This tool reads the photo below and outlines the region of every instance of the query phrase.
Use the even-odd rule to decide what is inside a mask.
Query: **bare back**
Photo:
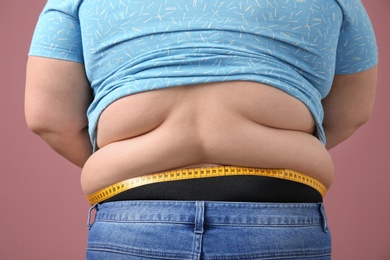
[[[82,174],[82,186],[85,194],[90,194],[113,183],[133,177],[168,170],[207,165],[230,165],[265,168],[285,168],[294,169],[317,179],[329,187],[332,182],[334,173],[333,164],[329,154],[319,140],[314,136],[315,124],[311,114],[304,104],[287,94],[273,87],[253,82],[238,81],[178,87],[153,91],[127,96],[113,103],[104,111],[99,120],[97,134],[98,151],[91,156],[85,165]]]

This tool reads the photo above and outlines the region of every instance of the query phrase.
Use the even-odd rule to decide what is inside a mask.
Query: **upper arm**
[[[40,16],[36,26],[30,48],[27,66],[25,101],[25,111],[27,123],[31,129],[38,131],[57,131],[72,130],[82,128],[87,125],[86,111],[92,96],[88,80],[85,74],[83,55],[82,40],[79,20],[77,11],[80,1],[70,1],[48,0]]]
[[[340,6],[343,14],[343,19],[340,30],[336,55],[335,74],[332,86],[329,93],[322,102],[324,110],[324,117],[323,126],[328,139],[332,139],[327,146],[331,147],[349,137],[356,129],[367,121],[371,115],[373,109],[377,79],[378,50],[374,30],[369,17],[363,5],[360,0],[337,0]]]
[[[92,97],[91,90],[85,72],[83,64],[76,62],[47,58],[30,56],[27,63],[25,101],[25,113],[28,126],[34,131],[69,131],[80,130],[88,126],[86,113]]]
[[[334,80],[329,94],[323,101],[325,113],[325,124],[343,115],[345,121],[366,118],[371,114],[374,100],[377,76],[378,50],[374,30],[369,17],[363,5],[360,0],[337,0],[343,13],[343,20],[341,25],[337,48]]]

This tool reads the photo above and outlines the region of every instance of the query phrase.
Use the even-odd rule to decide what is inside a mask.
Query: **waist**
[[[111,184],[129,178],[142,175],[201,164],[232,165],[261,168],[276,168],[293,169],[311,176],[319,180],[329,187],[333,177],[333,164],[329,154],[321,143],[313,134],[315,126],[309,111],[301,102],[272,87],[250,82],[230,82],[217,84],[181,87],[152,91],[122,98],[110,105],[100,117],[97,134],[99,150],[91,156],[84,167],[82,175],[82,186],[85,194],[90,194]]]
[[[295,171],[286,169],[266,169],[226,166],[220,166],[218,167],[194,168],[163,172],[129,179],[116,183],[87,196],[89,203],[92,205],[96,203],[127,200],[158,200],[217,201],[265,202],[284,202],[288,203],[297,202],[322,202],[322,198],[328,189],[319,181],[311,177]]]

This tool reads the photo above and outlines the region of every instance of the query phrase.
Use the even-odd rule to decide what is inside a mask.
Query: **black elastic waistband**
[[[156,200],[203,201],[220,201],[243,202],[269,202],[292,203],[315,203],[322,202],[322,196],[316,189],[304,184],[288,180],[259,176],[221,176],[223,177],[207,178],[191,179],[169,182],[162,182],[149,184],[127,190],[113,196],[102,202],[107,202],[133,200]]]

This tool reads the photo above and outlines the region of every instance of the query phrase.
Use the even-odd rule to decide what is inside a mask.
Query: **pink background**
[[[30,133],[25,124],[23,108],[24,92],[25,65],[31,37],[37,18],[46,0],[1,0],[0,5],[0,96],[1,100],[0,105],[0,179],[0,259],[84,259],[87,233],[86,224],[88,205],[80,189],[79,180],[80,170],[55,154],[36,136]],[[334,251],[333,259],[340,260],[348,259],[359,260],[390,260],[390,138],[390,87],[390,55],[389,50],[390,0],[364,0],[365,5],[375,27],[380,51],[380,73],[375,110],[371,121],[359,130],[355,136],[331,152],[334,158],[337,174],[335,183],[329,192],[326,199],[327,211],[332,231]]]

